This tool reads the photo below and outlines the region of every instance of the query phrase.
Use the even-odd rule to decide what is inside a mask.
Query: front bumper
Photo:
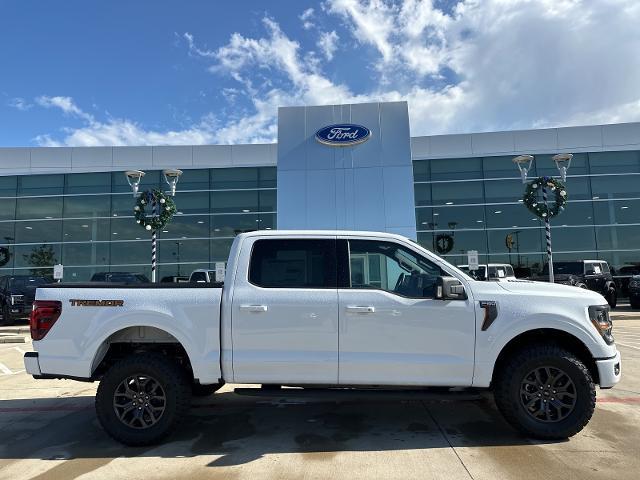
[[[598,369],[600,388],[606,389],[607,388],[611,388],[620,381],[621,375],[621,356],[619,351],[616,351],[616,356],[609,358],[596,360],[596,365]]]
[[[24,361],[25,369],[27,373],[33,376],[41,376],[42,374],[40,368],[38,354],[37,352],[26,352],[24,355]]]

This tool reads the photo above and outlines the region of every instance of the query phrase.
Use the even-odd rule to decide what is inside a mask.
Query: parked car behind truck
[[[540,438],[565,438],[579,432],[591,418],[595,405],[595,387],[612,388],[621,378],[621,360],[612,335],[609,307],[602,295],[588,290],[526,281],[480,282],[405,237],[385,233],[304,231],[261,231],[237,235],[231,249],[224,283],[138,284],[105,286],[60,284],[38,289],[31,321],[34,352],[25,353],[25,369],[36,378],[70,378],[86,381],[100,381],[96,396],[96,411],[103,428],[116,439],[130,445],[154,444],[174,430],[189,407],[193,384],[216,389],[225,383],[278,385],[334,389],[401,389],[433,386],[492,388],[498,408],[512,425],[528,435]],[[354,265],[365,257],[368,275]]]
[[[27,318],[31,311],[37,287],[54,281],[48,277],[28,275],[9,275],[0,277],[0,305],[2,317],[0,321],[0,325],[8,325],[13,323],[18,318]]]

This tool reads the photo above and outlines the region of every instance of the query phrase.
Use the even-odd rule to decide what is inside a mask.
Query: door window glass
[[[365,288],[380,289],[407,297],[424,298],[433,298],[435,295],[437,278],[445,274],[437,265],[408,249],[395,243],[365,240],[350,240],[349,245],[349,250],[351,270],[351,288]]]
[[[249,282],[262,287],[279,288],[337,288],[336,245],[335,240],[312,239],[267,239],[256,241],[253,248],[249,269]]]

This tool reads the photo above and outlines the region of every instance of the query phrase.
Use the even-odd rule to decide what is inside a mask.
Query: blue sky
[[[640,121],[640,64],[637,60],[640,49],[640,4],[634,0],[536,0],[399,1],[369,0],[189,2],[147,1],[61,1],[0,0],[0,146],[234,143],[275,141],[277,106],[407,99],[413,135],[630,121]]]

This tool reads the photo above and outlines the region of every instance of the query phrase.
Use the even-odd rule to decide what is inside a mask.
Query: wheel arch
[[[144,325],[136,325],[122,328],[110,334],[102,341],[95,354],[91,366],[91,378],[100,378],[108,368],[120,359],[133,353],[158,352],[175,359],[178,364],[187,370],[193,378],[193,370],[191,357],[181,341],[173,334],[163,329],[154,326]]]
[[[491,383],[494,384],[496,373],[500,371],[503,366],[504,362],[521,349],[534,344],[554,344],[562,347],[574,354],[588,369],[595,383],[599,383],[599,375],[595,359],[585,344],[578,338],[572,334],[565,331],[551,328],[541,328],[530,330],[523,332],[513,338],[503,346],[494,364]]]

